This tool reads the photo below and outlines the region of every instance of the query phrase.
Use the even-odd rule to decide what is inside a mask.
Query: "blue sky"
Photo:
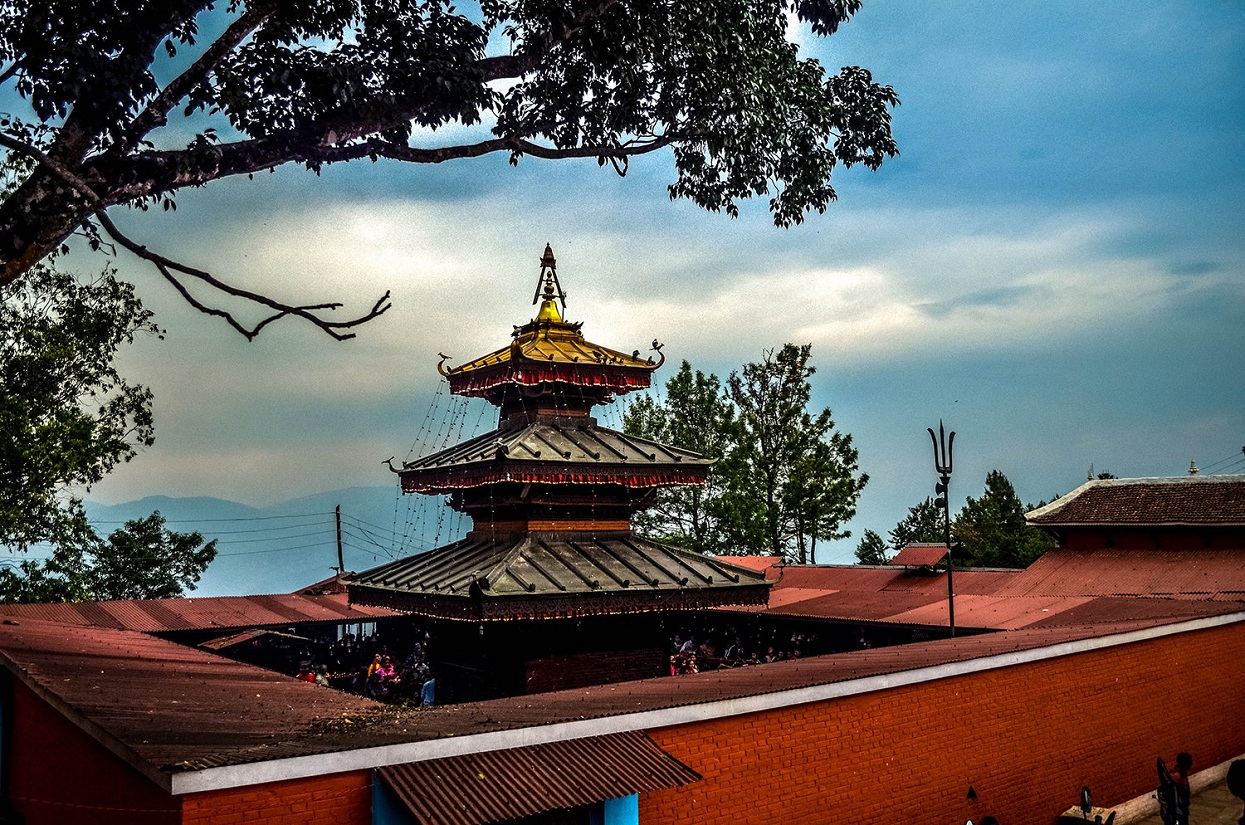
[[[169,331],[166,341],[143,340],[125,356],[127,372],[156,392],[157,444],[91,491],[92,498],[114,503],[151,494],[210,495],[258,505],[341,487],[391,483],[379,461],[408,454],[432,401],[439,350],[463,360],[505,343],[512,324],[525,321],[543,244],[552,243],[569,297],[568,313],[591,339],[626,351],[660,337],[669,357],[722,375],[784,342],[813,343],[814,396],[855,439],[869,482],[848,539],[819,560],[846,562],[865,527],[884,533],[933,487],[928,425],[958,431],[953,495],[978,495],[987,470],[1002,469],[1031,503],[1082,483],[1089,465],[1124,476],[1182,475],[1191,460],[1233,468],[1245,441],[1245,7],[1229,0],[1025,4],[986,2],[899,3],[873,0],[832,39],[802,38],[805,50],[829,66],[863,65],[900,94],[893,124],[902,154],[875,173],[856,168],[836,175],[839,202],[798,228],[776,230],[759,202],[734,220],[667,199],[669,157],[638,158],[625,180],[588,162],[522,161],[516,170],[502,156],[429,167],[366,163],[326,169],[321,178],[293,168],[182,194],[175,213],[116,215],[133,237],[183,261],[293,299],[346,299],[361,310],[392,288],[395,308],[343,345],[291,323],[277,325],[251,345],[178,301],[153,272],[129,259],[118,262]],[[70,260],[86,272],[98,267],[80,253]]]

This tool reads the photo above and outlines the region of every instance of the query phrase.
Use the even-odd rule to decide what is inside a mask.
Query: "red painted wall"
[[[14,683],[7,755],[10,800],[27,825],[60,825],[64,823],[87,822],[102,825],[172,825],[181,821],[181,802],[119,759],[20,683]]]
[[[1004,823],[1048,823],[1077,800],[1081,785],[1089,784],[1099,805],[1116,804],[1153,790],[1155,757],[1190,750],[1197,770],[1245,753],[1245,699],[1240,662],[1245,661],[1245,623],[827,702],[649,732],[656,743],[704,775],[704,780],[681,789],[641,795],[642,823],[961,823],[991,814]],[[970,785],[978,795],[976,802],[966,799]]]
[[[321,822],[333,825],[371,825],[372,770],[345,773],[272,783],[265,785],[188,795],[184,803],[184,824],[189,825],[243,825],[247,823],[262,823],[266,825],[304,825],[310,822]]]

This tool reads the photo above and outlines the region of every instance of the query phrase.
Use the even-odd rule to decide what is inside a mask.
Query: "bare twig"
[[[307,305],[289,305],[255,292],[235,287],[214,277],[210,273],[187,266],[152,251],[124,235],[106,213],[104,203],[86,182],[37,148],[0,133],[0,144],[32,157],[74,188],[90,205],[94,217],[113,240],[139,257],[153,264],[191,306],[206,314],[222,318],[247,339],[252,341],[268,324],[287,316],[299,317],[318,327],[336,340],[346,340],[355,337],[355,333],[342,332],[378,317],[390,308],[390,291],[381,296],[367,314],[350,320],[338,321],[322,317],[316,313],[340,308],[342,303],[327,303]],[[207,305],[197,299],[174,273],[180,273],[197,279],[224,293],[273,309],[274,313],[248,329],[228,311]]]
[[[277,301],[265,295],[233,286],[214,277],[208,272],[184,265],[152,251],[124,235],[102,209],[93,214],[111,238],[137,256],[152,263],[193,307],[206,314],[222,318],[247,339],[252,341],[268,324],[287,316],[294,316],[306,320],[337,340],[346,340],[356,337],[355,332],[345,333],[340,331],[352,328],[381,315],[391,307],[389,290],[379,298],[369,312],[357,318],[341,321],[321,317],[317,312],[335,310],[344,306],[338,302],[294,306]],[[228,311],[206,305],[194,297],[175,273],[180,273],[197,279],[224,293],[270,308],[276,312],[249,329],[243,325]]]

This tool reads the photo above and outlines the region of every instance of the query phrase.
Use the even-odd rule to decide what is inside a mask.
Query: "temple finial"
[[[554,299],[560,302],[564,311],[566,303],[566,297],[556,273],[556,262],[550,245],[547,244],[543,255],[540,260],[541,270],[533,300],[533,305],[543,298],[536,319],[538,321],[563,321],[563,315],[559,311]]]

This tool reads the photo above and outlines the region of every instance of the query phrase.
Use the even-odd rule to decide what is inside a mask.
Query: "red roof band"
[[[547,364],[531,362],[520,365],[511,362],[492,368],[483,368],[470,372],[449,374],[448,379],[452,394],[481,397],[490,390],[505,385],[535,386],[544,383],[563,383],[577,386],[604,387],[623,392],[647,388],[651,385],[651,373],[647,370],[614,366],[593,362],[585,362],[582,366],[553,363]]]
[[[632,488],[644,488],[670,485],[703,483],[706,477],[705,468],[692,466],[685,469],[665,469],[660,473],[632,471],[624,468],[587,468],[574,472],[535,468],[511,469],[494,467],[474,468],[437,474],[422,470],[417,474],[402,473],[401,484],[404,493],[438,494],[458,489],[467,489],[505,482],[548,484],[617,484]]]

